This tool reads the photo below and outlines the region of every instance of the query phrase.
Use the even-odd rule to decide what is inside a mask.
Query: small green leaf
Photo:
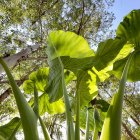
[[[100,109],[102,112],[107,112],[108,109],[110,104],[105,101],[106,100],[98,99],[100,100],[96,100],[96,108]]]
[[[23,85],[23,89],[26,94],[30,94],[34,92],[34,89],[33,84],[34,86],[33,81],[29,80],[25,80],[27,81],[24,81]]]
[[[20,121],[20,118],[16,117],[14,118],[8,123],[2,126],[0,126],[0,136],[1,136],[6,139],[10,137],[18,125]],[[14,137],[12,140],[16,140]]]
[[[66,70],[65,69],[64,73],[66,85],[70,83],[72,80],[76,80],[76,77],[73,72]]]
[[[49,70],[46,66],[45,68],[40,68],[40,69],[36,71],[31,73],[29,76],[29,80],[26,80],[23,84],[23,89],[25,92],[26,93],[30,94],[34,92],[34,82],[36,86],[36,87],[39,92],[44,92],[44,89],[45,87],[48,83],[48,76]]]
[[[65,109],[63,100],[61,99],[58,100],[58,101],[51,103],[49,102],[49,98],[47,93],[45,93],[44,94],[45,90],[44,87],[47,85],[48,81],[48,75],[49,69],[47,68],[41,68],[35,72],[31,73],[32,74],[28,77],[31,79],[25,81],[23,85],[23,90],[24,88],[25,93],[33,93],[34,91],[34,83],[36,86],[37,90],[41,93],[43,93],[41,96],[38,97],[39,110],[39,114],[42,115],[46,112],[48,112],[50,114],[55,114],[64,113]],[[65,75],[65,77],[68,84],[72,78],[73,79],[74,78],[74,74],[71,72],[69,72],[69,74],[65,72],[66,77]],[[33,104],[33,101],[30,101],[30,104]]]

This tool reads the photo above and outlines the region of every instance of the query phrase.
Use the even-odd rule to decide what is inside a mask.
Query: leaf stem
[[[45,140],[51,140],[49,133],[41,117],[39,116],[40,125],[41,125],[43,132]]]
[[[87,107],[86,118],[86,129],[85,140],[89,140],[89,109]]]
[[[77,92],[76,95],[76,117],[75,130],[75,140],[80,140],[80,122],[79,118],[80,114],[80,92]]]
[[[0,58],[0,62],[4,69],[8,77],[8,79],[12,88],[14,94],[15,100],[16,98],[16,103],[18,107],[18,108],[21,118],[22,125],[25,137],[25,140],[31,140],[31,139],[35,140],[39,140],[37,128],[37,118],[34,112],[30,106],[29,105],[24,96],[21,92],[14,79],[9,69],[6,64],[3,60],[4,59]]]
[[[63,91],[64,96],[64,100],[65,104],[66,114],[67,128],[67,140],[74,140],[74,131],[73,122],[71,109],[70,104],[67,93],[65,83],[63,83],[64,85],[64,93]]]
[[[102,130],[101,136],[100,140],[121,140],[121,128],[122,112],[123,96],[124,96],[125,84],[126,84],[127,76],[131,61],[134,54],[134,51],[129,57],[127,61],[123,71],[122,76],[119,87],[118,93],[115,94],[112,100],[106,116]]]
[[[100,117],[97,109],[95,107],[94,112],[94,116],[93,114],[94,118],[94,129],[93,140],[97,140],[98,138],[98,130],[100,121]]]

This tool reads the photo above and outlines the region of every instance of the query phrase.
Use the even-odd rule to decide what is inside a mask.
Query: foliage
[[[51,1],[53,0],[44,1],[46,0],[39,1],[35,0],[30,1],[22,0],[24,1],[16,0],[6,1],[2,0],[0,3],[0,28],[1,32],[0,49],[1,54],[5,55],[5,52],[9,54],[13,54],[22,49],[28,46],[29,42],[34,43],[41,41],[45,45],[45,38],[49,31],[54,30],[59,30],[72,31],[76,33],[80,34],[93,42],[93,40],[96,41],[97,39],[94,38],[96,35],[99,41],[103,39],[102,37],[108,30],[111,25],[114,18],[114,14],[108,11],[109,4],[103,1],[91,0],[87,1],[87,0],[78,1],[60,0]],[[96,33],[100,30],[100,34]],[[110,32],[107,34],[110,34],[111,30]]]
[[[102,24],[101,19],[102,15],[101,6],[106,6],[101,2],[95,1],[93,6],[93,1],[81,1],[67,2],[62,1],[50,2],[41,1],[43,2],[35,1],[30,2],[23,1],[23,3],[16,1],[16,3],[2,1],[2,8],[1,13],[3,14],[2,18],[7,15],[12,18],[0,25],[3,32],[7,32],[6,26],[12,29],[14,25],[19,25],[20,30],[22,25],[29,25],[26,29],[27,34],[31,25],[31,31],[25,38],[29,35],[29,40],[21,42],[18,40],[14,41],[15,33],[8,41],[12,39],[14,45],[16,41],[20,45],[19,50],[21,50],[23,45],[30,41],[32,45],[37,42],[41,43],[42,48],[37,50],[32,56],[43,55],[47,56],[48,62],[44,61],[39,62],[38,59],[30,66],[26,59],[24,66],[28,64],[29,69],[33,70],[24,78],[25,82],[19,84],[17,80],[14,79],[9,69],[1,57],[0,62],[6,73],[10,84],[12,88],[20,116],[25,139],[39,139],[37,129],[37,122],[39,119],[44,136],[44,138],[50,140],[52,135],[49,134],[48,128],[43,121],[41,117],[47,113],[51,116],[65,113],[62,123],[66,121],[67,137],[68,140],[81,140],[80,128],[86,132],[85,136],[87,140],[90,137],[97,140],[101,132],[101,139],[113,140],[111,138],[121,139],[121,124],[129,136],[130,137],[135,139],[135,135],[137,136],[139,128],[133,130],[133,132],[129,131],[130,126],[126,125],[123,121],[125,120],[129,122],[131,121],[124,117],[122,122],[122,107],[123,101],[124,91],[127,79],[133,81],[139,81],[139,22],[140,10],[135,10],[128,14],[120,24],[116,32],[116,37],[113,39],[108,39],[99,43],[97,50],[94,52],[88,44],[86,40],[80,35],[82,35],[86,38],[95,36],[90,33],[96,33],[100,28]],[[121,79],[118,88],[114,88],[117,92],[111,100],[110,104],[105,101],[106,98],[99,88],[100,83],[106,86],[107,79],[111,78],[112,74]],[[133,121],[139,126],[139,116],[138,112],[139,106],[130,106],[136,102],[140,101],[136,93],[132,97],[132,101],[128,100],[128,103],[124,100],[128,108],[132,109],[135,116],[130,116]],[[3,128],[10,127],[10,132],[6,135],[14,138],[19,126],[15,120],[15,118],[6,125],[0,127],[1,129],[0,134],[2,138],[6,138],[5,133]],[[59,30],[50,32],[47,37],[47,41],[44,41],[44,36],[49,31],[55,28],[59,29],[60,23],[57,27],[55,20],[59,22],[69,21],[68,26],[66,22],[62,30],[65,26],[65,30],[72,30],[70,31],[65,31]],[[93,25],[93,23],[88,21],[93,20],[94,17],[96,22],[95,30],[93,32],[93,28],[86,30],[87,25]],[[18,12],[21,18],[14,19]],[[96,13],[93,18],[91,11]],[[72,14],[72,10],[75,11],[75,15]],[[51,18],[51,14],[55,14],[53,18]],[[37,66],[37,72],[33,69]],[[44,30],[47,25],[48,31]],[[50,7],[47,12],[44,10]],[[39,30],[36,24],[40,25]],[[101,10],[97,10],[99,5]],[[22,77],[19,75],[14,78]],[[16,85],[22,85],[20,88]],[[38,66],[42,64],[42,68]],[[39,36],[34,36],[39,33]],[[24,72],[24,67],[21,71]],[[7,42],[4,43],[8,46]],[[48,18],[46,15],[48,12]],[[75,25],[75,28],[71,28]],[[46,22],[49,17],[50,19]]]
[[[49,98],[47,94],[46,94],[44,89],[48,84],[48,75],[49,69],[47,68],[42,68],[35,72],[32,72],[29,76],[29,80],[26,80],[23,85],[23,90],[24,88],[25,93],[30,94],[28,93],[32,94],[31,93],[33,94],[34,90],[34,83],[36,86],[37,90],[41,93],[42,93],[39,97],[38,101],[39,103],[38,102],[39,110],[39,114],[41,114],[41,115],[45,113],[45,112],[49,112],[47,113],[52,114],[63,113],[65,109],[64,108],[64,104],[62,99],[58,100],[57,102],[51,103],[49,102]],[[33,101],[30,101],[30,104],[33,104]]]
[[[11,139],[9,138],[13,135],[11,134],[15,132],[13,131],[17,128],[19,128],[20,122],[20,118],[16,117],[17,118],[14,118],[8,123],[7,124],[0,127],[0,136],[4,137],[2,138]],[[12,140],[15,140],[15,137],[13,137]]]

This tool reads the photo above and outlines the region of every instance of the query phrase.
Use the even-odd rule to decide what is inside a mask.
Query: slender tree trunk
[[[40,46],[39,44],[32,46],[28,46],[27,48],[22,50],[18,53],[4,58],[3,59],[9,68],[14,66],[20,61],[27,58],[29,54],[30,54],[38,49]],[[3,71],[4,73],[4,71],[1,65],[0,66],[0,75]]]

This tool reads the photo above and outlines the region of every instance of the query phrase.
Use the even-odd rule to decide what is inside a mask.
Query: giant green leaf
[[[48,94],[42,94],[39,98],[39,114],[42,115],[46,112],[48,112],[50,114],[60,114],[65,112],[65,110],[64,103],[62,99],[59,99],[59,100],[52,103],[49,102],[49,99]]]
[[[117,36],[125,39],[127,42],[126,46],[131,46],[133,47],[135,52],[136,52],[133,57],[131,62],[129,71],[128,72],[128,80],[132,81],[136,81],[140,80],[140,68],[139,70],[140,65],[139,60],[140,60],[139,56],[140,52],[140,45],[139,47],[140,41],[140,25],[139,27],[140,21],[140,10],[134,10],[128,14],[120,24],[117,30]],[[128,57],[125,60],[125,58],[115,63],[114,64],[112,73],[115,74],[116,77],[120,78],[126,62]]]
[[[59,99],[63,96],[63,81],[62,77],[64,72],[63,70],[65,67],[61,60],[61,56],[65,56],[69,57],[69,62],[68,60],[65,64],[70,62],[71,58],[85,58],[94,56],[94,54],[93,50],[91,50],[87,42],[83,37],[79,36],[74,33],[70,32],[58,31],[53,31],[55,32],[51,32],[47,40],[48,46],[47,48],[48,60],[50,67],[49,80],[49,84],[46,90],[49,95],[50,99],[51,102],[55,101]]]
[[[123,55],[126,53],[125,51],[121,52],[121,48],[122,49],[125,42],[125,40],[118,38],[114,39],[110,39],[100,44],[97,51],[95,57],[93,52],[89,47],[86,41],[81,37],[71,32],[56,31],[51,33],[50,34],[48,38],[48,46],[47,53],[49,57],[50,73],[49,80],[49,84],[47,88],[47,92],[49,93],[50,101],[54,101],[57,100],[62,97],[62,87],[61,70],[58,58],[61,59],[62,64],[64,68],[72,71],[77,75],[79,70],[84,70],[86,74],[86,70],[92,69],[96,75],[94,75],[94,78],[90,79],[93,84],[94,82],[94,86],[92,83],[92,87],[96,87],[94,90],[97,91],[96,83],[96,76],[97,74],[101,82],[102,81],[103,81],[110,76],[106,73],[111,70],[112,67],[111,67],[114,61],[128,55]],[[87,97],[86,95],[81,93],[82,99],[84,97],[89,100],[86,101],[90,101],[89,99],[91,99],[92,101],[93,93],[88,94],[87,90],[90,90],[87,83],[83,86],[83,90],[86,90],[82,93],[87,93]],[[84,74],[84,78],[85,82],[90,76],[86,77],[85,81],[85,76]],[[127,50],[129,50],[130,51],[131,50],[127,48]]]
[[[120,38],[116,38],[113,40],[114,39],[109,39],[104,42],[101,42],[98,47],[95,57],[96,61],[95,68],[99,71],[106,67],[107,66],[116,58],[120,51],[123,47],[124,43],[125,45],[125,40]]]
[[[20,120],[20,118],[16,117],[14,118],[8,123],[2,126],[0,126],[0,136],[4,137],[2,138],[8,139],[12,134],[16,128],[19,124]],[[12,140],[16,140],[15,136]]]
[[[76,34],[69,32],[57,31],[51,33],[48,38],[48,46],[47,53],[49,57],[50,73],[49,80],[49,84],[47,88],[47,92],[49,93],[50,100],[53,101],[57,100],[62,97],[62,86],[63,88],[61,76],[62,72],[60,66],[58,58],[61,59],[62,64],[64,68],[72,71],[77,75],[79,71],[80,70],[81,70],[85,71],[83,75],[84,82],[85,80],[84,86],[81,86],[79,90],[83,90],[80,95],[81,97],[81,103],[86,104],[83,102],[85,99],[85,102],[92,100],[93,96],[97,95],[97,89],[95,80],[96,81],[97,81],[96,76],[97,74],[99,81],[103,81],[110,76],[107,72],[112,70],[114,62],[127,56],[133,48],[133,46],[129,45],[124,45],[126,42],[126,40],[120,38],[110,39],[104,42],[100,43],[95,56],[94,55],[93,51],[91,50],[90,49],[88,45],[82,37],[76,35]],[[79,51],[81,51],[81,50],[80,46],[82,41],[83,43],[81,44],[86,44],[84,45],[82,50],[83,50],[79,55]],[[85,83],[90,79],[92,85],[89,89],[89,84]],[[90,73],[91,70],[92,72],[92,79],[90,75],[89,77],[88,71]],[[93,88],[95,92],[90,93],[91,91],[91,87],[95,87]],[[73,48],[71,52],[69,48],[72,48],[73,45]],[[80,41],[75,41],[78,39]],[[86,80],[84,79],[86,76]],[[94,74],[94,79],[93,77]]]
[[[77,94],[80,94],[80,105],[85,106],[87,106],[90,101],[97,96],[98,92],[98,89],[96,83],[96,76],[93,72],[89,70],[90,71],[81,71],[83,70],[79,71],[77,78]]]
[[[129,43],[134,44],[137,48],[138,46],[137,50],[139,48],[140,40],[140,25],[139,27],[140,23],[140,10],[133,10],[133,11],[129,13],[119,25],[116,33],[118,37],[124,38],[127,41],[129,41]]]
[[[68,56],[65,56],[61,57],[61,60],[64,66],[64,68],[69,70],[75,73],[76,75],[78,71],[81,70],[87,70],[91,68],[92,68],[92,67],[94,64],[94,57],[79,58],[71,58]]]
[[[63,56],[69,56],[75,58],[80,58],[89,57],[94,55],[93,51],[90,49],[86,41],[81,37],[71,32],[67,32],[59,31],[58,32],[54,32],[50,33],[50,34],[47,41],[48,41],[48,49],[47,47],[48,61],[50,66],[49,81],[48,85],[46,89],[46,91],[49,95],[51,103],[52,102],[59,100],[63,95],[64,97],[64,99],[66,111],[67,129],[67,139],[72,140],[74,139],[74,131],[72,115],[69,99],[67,93],[66,86],[64,78],[64,66],[62,62],[60,57]]]
[[[93,65],[92,69],[96,74],[98,77],[99,81],[103,82],[106,79],[110,76],[109,72],[112,71],[113,67],[113,64],[117,61],[125,58],[126,57],[133,51],[134,45],[127,43],[126,43],[124,39],[115,38],[114,40],[112,39],[110,39],[104,42],[100,43],[95,56],[93,59],[92,64]]]
[[[139,81],[140,79],[140,51],[136,52],[135,53],[131,61],[130,67],[128,71],[128,74],[127,79],[130,81]],[[128,58],[127,56],[126,58],[116,62],[114,65],[112,73],[118,78],[120,79],[121,77],[121,75],[125,65]]]
[[[104,80],[110,77],[110,71],[112,71],[113,67],[113,65],[116,61],[121,60],[125,58],[131,53],[133,49],[133,45],[132,44],[128,44],[126,43],[117,55],[113,60],[109,62],[108,66],[107,66],[101,70],[99,71],[97,71],[95,67],[92,67],[92,69],[96,74],[98,77],[99,81],[103,82]]]
[[[91,50],[87,42],[83,37],[79,36],[72,32],[66,32],[59,30],[61,31],[55,31],[50,33],[47,41],[48,45],[48,49],[47,54],[49,55],[49,59],[52,60],[58,57],[63,56],[68,56],[72,58],[83,58],[87,57],[94,56],[94,54],[93,50]]]
[[[64,68],[62,68],[63,66],[61,68],[61,64],[60,64],[58,59],[55,59],[51,61],[49,72],[49,78],[48,85],[46,87],[46,93],[50,94],[49,95],[50,102],[53,102],[59,100],[61,97],[62,99],[63,93],[64,84],[63,86],[64,81]]]
[[[61,59],[65,69],[68,69],[72,71],[76,74],[79,69],[87,71],[86,70],[92,69],[96,74],[99,77],[100,81],[104,81],[109,76],[107,73],[107,72],[112,70],[113,66],[113,63],[118,60],[122,59],[128,56],[131,51],[133,50],[134,46],[130,44],[124,44],[124,41],[120,39],[116,38],[117,39],[110,39],[104,42],[100,43],[100,44],[98,48],[95,56],[88,57],[84,58],[71,58],[68,56],[62,56]]]

